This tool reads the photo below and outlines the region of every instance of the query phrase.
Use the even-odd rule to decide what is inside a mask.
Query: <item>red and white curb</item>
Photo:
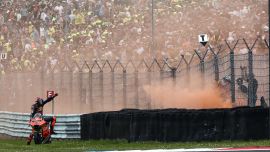
[[[270,147],[245,147],[241,148],[206,148],[190,149],[163,149],[147,150],[134,150],[118,151],[105,151],[108,152],[201,152],[206,151],[204,152],[209,151],[207,152],[214,151],[218,152],[221,151],[219,152],[226,151],[234,151],[232,152],[241,151],[270,151]]]
[[[270,151],[270,147],[242,147],[238,148],[220,148],[216,150],[220,151]]]

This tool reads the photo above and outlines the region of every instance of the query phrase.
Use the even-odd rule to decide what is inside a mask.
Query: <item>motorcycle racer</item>
[[[58,96],[58,93],[54,94],[54,95],[49,97],[45,100],[42,100],[44,99],[38,97],[35,101],[35,102],[31,107],[31,112],[30,119],[34,117],[36,115],[34,114],[41,113],[39,114],[43,115],[43,108],[45,104],[51,101],[57,96]],[[50,133],[53,134],[57,134],[54,132],[54,128],[56,121],[56,117],[54,116],[46,116],[48,117],[44,117],[44,120],[48,123],[50,123]],[[33,137],[33,133],[31,133],[28,138],[27,143],[29,146],[31,142]]]

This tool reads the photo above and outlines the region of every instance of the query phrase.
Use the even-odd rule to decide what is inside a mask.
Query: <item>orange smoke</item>
[[[178,80],[175,82],[181,82],[175,84],[172,82],[166,82],[162,84],[153,84],[150,86],[144,86],[144,89],[151,98],[151,104],[152,108],[175,108],[196,109],[200,109],[223,108],[231,108],[232,106],[231,102],[227,100],[230,98],[222,96],[222,90],[216,86],[214,82],[208,81],[209,82],[202,87],[202,80],[197,76],[193,76],[192,82],[188,83],[183,80]]]

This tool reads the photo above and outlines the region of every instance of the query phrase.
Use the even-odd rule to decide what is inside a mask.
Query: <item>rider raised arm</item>
[[[44,99],[38,97],[34,104],[31,106],[31,118],[33,118],[36,113],[39,113],[43,115],[43,106],[47,103],[51,101],[57,96],[58,96],[57,92],[56,94],[50,97],[49,96],[46,100],[42,100]]]

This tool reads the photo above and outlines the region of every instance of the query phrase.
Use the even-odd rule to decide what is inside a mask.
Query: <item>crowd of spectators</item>
[[[60,61],[67,62],[93,59],[94,58],[106,58],[112,56],[112,52],[117,46],[126,47],[123,39],[125,31],[132,20],[137,23],[143,23],[144,16],[134,12],[139,11],[125,4],[125,1],[109,0],[52,0],[0,0],[0,26],[1,30],[0,37],[0,53],[7,53],[7,60],[1,60],[0,68],[0,72],[4,74],[9,71],[30,71],[38,68],[42,64],[48,66],[52,66],[56,64]],[[141,29],[131,29],[136,31],[139,35],[142,33]],[[132,11],[135,13],[131,16]]]
[[[74,61],[78,62],[83,61],[91,61],[94,59],[122,59],[131,57],[135,58],[139,56],[151,55],[152,44],[152,29],[151,0],[74,0],[0,0],[0,53],[7,53],[7,59],[0,62],[0,74],[5,74],[6,72],[19,71],[30,71],[37,70],[42,64],[46,67],[52,67],[60,62],[71,63]],[[180,31],[176,25],[182,23],[189,28],[191,25],[184,23],[183,14],[180,10],[184,11],[188,8],[184,8],[185,4],[192,7],[194,1],[174,0],[168,0],[166,1],[157,1],[154,7],[155,19],[154,23],[156,27],[155,32],[156,49],[163,55],[168,57],[168,52],[163,50],[177,49],[176,54],[179,50],[176,46],[181,40],[183,45],[192,45],[187,40],[178,38],[188,34],[190,32]],[[165,36],[158,36],[159,33],[165,33]],[[171,22],[165,23],[168,18]]]

